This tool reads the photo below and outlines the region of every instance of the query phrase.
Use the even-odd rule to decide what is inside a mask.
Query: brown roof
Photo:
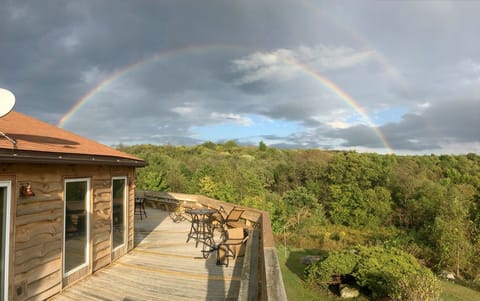
[[[6,138],[0,135],[0,162],[4,161],[26,161],[40,163],[74,163],[97,164],[121,165],[142,166],[146,165],[144,161],[132,155],[121,152],[117,150],[49,124],[17,112],[13,111],[0,119],[0,131],[15,141],[15,145]]]

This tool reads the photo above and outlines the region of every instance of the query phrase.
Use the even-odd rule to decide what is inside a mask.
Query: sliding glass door
[[[64,257],[63,255],[64,276],[67,276],[89,265],[89,238],[90,234],[89,223],[90,202],[89,198],[90,184],[90,179],[70,179],[65,181],[65,188],[64,192],[65,206],[64,241]]]
[[[112,206],[113,207],[112,214],[112,227],[113,231],[112,240],[112,251],[124,245],[126,240],[126,177],[116,177],[112,179],[112,197],[113,201]]]
[[[1,243],[0,254],[1,258],[0,269],[1,276],[0,285],[0,300],[8,300],[8,282],[9,260],[10,220],[10,205],[11,187],[11,183],[4,181],[0,181],[0,220],[0,232],[1,238],[0,245]]]

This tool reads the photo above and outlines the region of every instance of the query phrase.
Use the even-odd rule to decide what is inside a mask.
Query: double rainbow
[[[97,94],[101,90],[120,78],[126,75],[130,72],[150,63],[163,59],[170,58],[183,54],[195,53],[221,49],[232,49],[237,50],[246,48],[235,46],[219,44],[221,45],[213,45],[191,46],[157,53],[148,57],[128,65],[112,73],[92,89],[82,96],[60,120],[56,126],[63,128],[69,120]],[[375,132],[378,137],[389,153],[393,153],[392,147],[380,129],[376,126],[367,113],[359,103],[332,81],[312,68],[298,61],[287,58],[280,58],[286,63],[298,68],[322,84],[322,86],[332,92],[361,116]]]

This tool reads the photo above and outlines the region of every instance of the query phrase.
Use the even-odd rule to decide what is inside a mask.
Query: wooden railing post
[[[258,300],[259,276],[258,268],[259,268],[259,230],[250,230],[248,236],[249,234],[249,239],[247,241],[247,245],[243,265],[240,284],[239,296],[238,301],[253,301]]]

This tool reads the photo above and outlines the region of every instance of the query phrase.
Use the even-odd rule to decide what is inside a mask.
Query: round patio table
[[[215,245],[213,235],[212,215],[218,211],[213,209],[203,208],[196,208],[184,211],[191,216],[191,225],[189,233],[187,237],[187,242],[189,242],[192,237],[195,241],[195,247],[197,247],[199,242],[203,244],[202,252],[204,257],[208,257],[209,253],[215,249]]]

